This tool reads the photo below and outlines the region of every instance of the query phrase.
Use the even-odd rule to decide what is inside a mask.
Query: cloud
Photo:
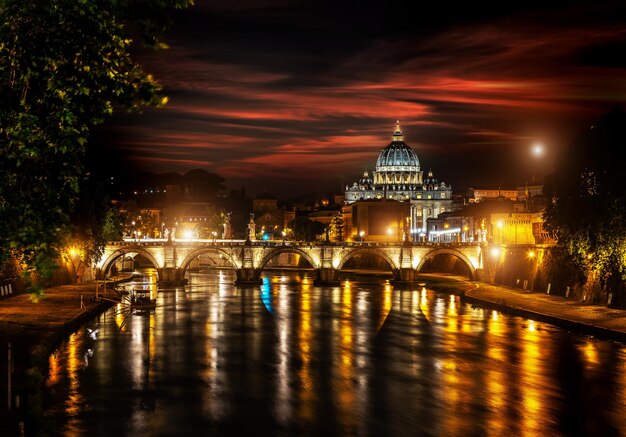
[[[309,34],[314,25],[301,1],[276,1],[259,8],[256,3],[201,5],[198,18],[189,22],[189,29],[179,30],[168,53],[142,53],[142,60],[162,83],[172,98],[165,110],[147,111],[141,119],[115,126],[117,147],[129,151],[134,161],[156,170],[179,169],[184,165],[201,165],[228,177],[251,177],[273,175],[310,180],[330,171],[356,175],[373,164],[380,149],[388,143],[396,118],[402,121],[407,142],[417,150],[423,164],[430,159],[447,164],[468,179],[479,177],[473,166],[464,166],[471,148],[481,153],[510,153],[537,139],[550,139],[557,148],[580,126],[593,121],[613,104],[626,102],[626,66],[605,60],[626,41],[626,27],[618,20],[607,20],[608,11],[597,5],[574,6],[558,11],[561,23],[532,9],[501,17],[450,24],[432,25],[419,32],[411,28],[403,32],[376,30],[360,40],[350,33],[329,43],[330,35],[342,34],[337,21],[321,21],[318,27],[328,34]],[[216,16],[231,18],[232,29],[219,23],[213,33],[199,30],[202,22]],[[502,177],[519,177],[515,169],[501,170]],[[436,168],[442,178],[460,178]],[[295,21],[280,21],[281,10]],[[592,56],[596,47],[605,48]],[[285,41],[286,28],[291,32]]]

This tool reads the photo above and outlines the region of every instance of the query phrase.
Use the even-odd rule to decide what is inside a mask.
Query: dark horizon
[[[114,147],[135,171],[184,172],[197,167],[223,176],[229,189],[245,188],[250,195],[266,190],[283,199],[308,192],[337,191],[374,166],[378,153],[389,143],[395,121],[400,119],[406,142],[417,152],[423,172],[431,170],[456,191],[472,186],[521,184],[544,175],[552,168],[556,156],[578,135],[611,109],[626,102],[626,63],[618,54],[626,51],[625,5],[615,2],[566,2],[547,8],[540,2],[500,6],[462,5],[452,13],[446,5],[425,5],[413,12],[408,2],[345,4],[318,2],[311,6],[294,0],[274,0],[266,2],[199,2],[195,8],[176,14],[172,31],[165,38],[171,49],[157,52],[138,48],[137,58],[163,85],[170,102],[162,109],[147,109],[141,115],[120,113],[93,134],[93,141]],[[532,159],[529,148],[537,140],[547,147],[543,160]]]

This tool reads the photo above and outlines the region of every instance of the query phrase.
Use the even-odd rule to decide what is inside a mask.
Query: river
[[[76,332],[50,358],[50,372],[45,391],[46,405],[60,435],[144,436],[203,435],[324,435],[401,436],[414,435],[626,435],[626,345],[573,334],[550,325],[462,304],[460,298],[417,287],[394,289],[386,280],[345,281],[338,287],[315,287],[307,274],[270,272],[260,287],[234,287],[232,271],[189,274],[190,284],[184,288],[156,291],[153,273],[130,285],[149,289],[157,299],[157,308],[144,314],[130,314],[127,307],[119,304]]]

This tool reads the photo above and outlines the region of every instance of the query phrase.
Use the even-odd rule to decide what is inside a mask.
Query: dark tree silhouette
[[[591,282],[597,279],[600,286],[600,295],[594,295],[597,301],[612,292],[614,305],[626,305],[625,287],[626,273],[626,115],[623,109],[617,108],[606,115],[577,139],[561,158],[556,171],[549,177],[545,188],[548,204],[545,214],[545,227],[590,275]]]

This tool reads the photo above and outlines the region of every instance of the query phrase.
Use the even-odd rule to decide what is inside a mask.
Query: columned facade
[[[398,121],[392,137],[392,142],[379,153],[372,179],[366,170],[363,177],[351,185],[346,186],[345,199],[346,204],[350,204],[356,201],[371,199],[391,199],[399,201],[407,201],[411,202],[410,227],[412,241],[420,241],[426,233],[426,220],[437,216],[452,209],[452,191],[451,186],[437,180],[430,170],[424,178],[416,152],[404,142],[402,131]]]

